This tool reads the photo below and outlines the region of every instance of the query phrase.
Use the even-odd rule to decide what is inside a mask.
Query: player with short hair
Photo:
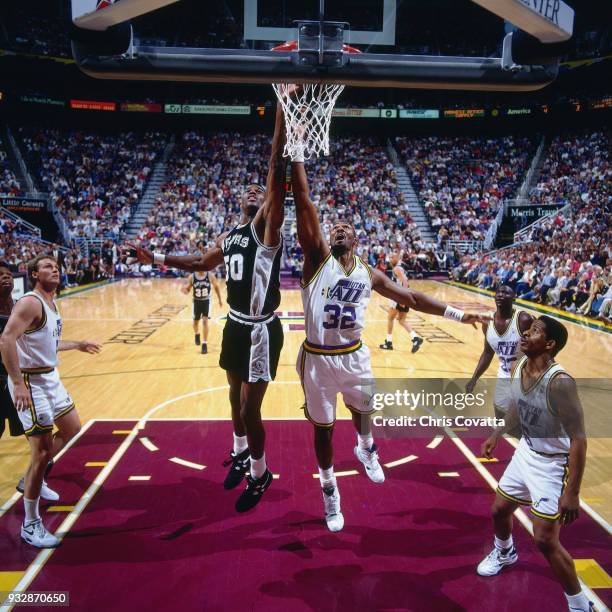
[[[282,325],[275,313],[280,303],[280,264],[283,242],[281,230],[284,218],[285,181],[286,163],[282,154],[285,137],[282,109],[278,104],[266,188],[256,184],[247,185],[240,203],[241,218],[238,225],[220,237],[215,246],[202,255],[179,256],[165,255],[132,245],[141,263],[156,263],[192,272],[212,270],[224,262],[227,270],[227,302],[230,308],[223,335],[220,364],[227,374],[234,432],[234,445],[226,464],[231,466],[223,484],[226,489],[233,489],[241,482],[248,471],[247,486],[236,502],[236,511],[243,512],[255,507],[272,482],[272,473],[268,470],[265,454],[265,431],[261,417],[261,407],[269,382],[275,378],[283,341]]]
[[[385,342],[378,346],[384,350],[393,350],[392,333],[395,320],[397,320],[399,325],[411,336],[412,346],[411,352],[416,353],[423,343],[423,338],[416,334],[406,319],[409,307],[390,300],[388,312],[387,325],[387,336]],[[403,287],[409,288],[408,279],[402,266],[401,261],[401,255],[399,256],[395,253],[389,254],[389,262],[391,266],[392,280]]]
[[[223,307],[223,302],[218,281],[213,273],[207,271],[205,272],[194,272],[190,274],[187,285],[182,288],[183,293],[188,294],[192,290],[193,308],[193,328],[195,336],[195,343],[198,347],[201,343],[201,354],[207,354],[207,342],[209,330],[210,297],[211,287],[214,288],[216,294],[219,301],[219,306]],[[202,323],[202,334],[200,337],[199,328],[200,320]]]
[[[398,285],[381,272],[370,267],[355,254],[356,238],[354,229],[350,223],[340,222],[332,226],[329,244],[322,234],[317,212],[310,198],[307,178],[303,162],[292,162],[292,184],[296,207],[298,239],[304,253],[304,272],[301,286],[306,325],[306,338],[298,354],[297,368],[305,395],[305,415],[314,424],[314,443],[318,464],[327,526],[332,532],[341,530],[344,524],[339,493],[334,473],[332,435],[335,422],[337,393],[342,393],[345,404],[351,412],[358,439],[353,453],[363,465],[369,478],[376,483],[384,483],[384,474],[379,462],[378,449],[373,439],[370,421],[371,399],[374,394],[369,350],[361,340],[366,308],[373,290],[390,299],[423,312],[444,316],[466,323],[484,322],[483,315],[465,313],[442,303],[424,294]]]
[[[39,513],[39,502],[43,480],[51,460],[78,432],[81,426],[74,402],[60,380],[57,370],[58,360],[57,351],[76,349],[90,353],[98,353],[102,347],[97,343],[88,341],[61,341],[62,321],[53,298],[60,282],[59,265],[53,257],[41,254],[28,263],[28,276],[33,290],[25,294],[14,306],[0,340],[0,352],[9,377],[9,390],[31,448],[31,461],[25,476],[24,491],[25,520],[21,528],[21,536],[24,541],[40,548],[51,548],[59,545],[59,539],[46,531]],[[59,431],[52,434],[54,424]]]
[[[495,296],[496,310],[492,320],[482,326],[484,337],[484,348],[472,377],[466,385],[466,393],[472,393],[478,380],[489,367],[494,356],[497,355],[499,363],[494,401],[495,417],[504,418],[510,407],[510,383],[512,368],[520,353],[519,344],[524,333],[530,328],[533,318],[530,314],[514,309],[516,295],[513,289],[507,285],[501,285],[496,291]]]
[[[570,525],[578,516],[580,502],[579,492],[585,466],[587,442],[584,427],[584,417],[575,382],[555,359],[567,342],[568,333],[564,325],[552,317],[543,315],[533,321],[521,340],[520,347],[524,355],[515,365],[511,381],[511,407],[504,426],[496,429],[483,445],[482,454],[490,459],[500,437],[519,423],[523,434],[517,448],[498,485],[495,501],[491,510],[495,533],[493,550],[478,566],[477,571],[480,576],[492,576],[517,561],[518,556],[512,537],[512,515],[519,505],[531,506],[535,542],[547,560],[564,590],[570,610],[589,611],[592,605],[582,591],[571,556],[561,544],[559,538],[561,525]]]

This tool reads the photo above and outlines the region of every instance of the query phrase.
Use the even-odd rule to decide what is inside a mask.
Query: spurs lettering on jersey
[[[198,277],[197,273],[193,274],[192,284],[193,290],[193,300],[208,300],[210,296],[211,283],[208,272],[206,272],[203,277]]]

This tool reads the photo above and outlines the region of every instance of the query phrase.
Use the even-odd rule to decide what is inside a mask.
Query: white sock
[[[388,343],[392,343],[392,334],[387,334],[386,341]]]
[[[574,595],[569,595],[565,592],[565,596],[568,602],[568,606],[569,610],[576,611],[581,610],[579,611],[589,612],[589,601],[587,597],[582,590],[578,594]]]
[[[510,535],[507,540],[502,540],[497,537],[496,535],[494,538],[494,543],[495,547],[499,550],[507,550],[513,547],[513,540],[512,535]]]
[[[373,443],[373,437],[371,433],[363,435],[357,433],[358,441],[358,445],[360,449],[364,450],[368,450],[372,447]]]
[[[413,340],[419,336],[412,330],[408,333],[410,333],[411,340],[412,338]]]
[[[320,477],[321,487],[325,488],[329,486],[336,486],[336,478],[335,478],[333,466],[326,469],[318,468]]]
[[[33,521],[40,519],[39,510],[39,501],[40,497],[38,497],[34,500],[28,499],[24,497],[25,519],[25,524],[31,523]]]
[[[233,451],[235,454],[239,454],[248,448],[247,436],[237,436],[234,432],[233,437]]]
[[[251,477],[257,479],[261,477],[265,472],[267,468],[265,452],[260,459],[254,459],[251,455],[250,462],[250,471]]]

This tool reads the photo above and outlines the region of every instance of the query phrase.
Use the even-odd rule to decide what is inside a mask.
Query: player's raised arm
[[[189,255],[185,256],[165,255],[161,253],[154,253],[143,247],[131,243],[127,243],[127,248],[134,251],[134,255],[140,263],[162,265],[191,272],[200,271],[208,271],[212,270],[223,263],[223,253],[221,247],[221,243],[226,234],[223,234],[217,241],[214,247],[208,250],[202,255]]]
[[[586,462],[587,441],[584,424],[584,412],[578,395],[575,380],[566,374],[560,374],[551,381],[549,392],[550,408],[558,415],[567,434],[570,439],[569,460],[569,473],[567,484],[559,501],[560,520],[562,524],[568,524],[572,522],[578,517],[579,503],[579,494]]]
[[[283,151],[286,138],[283,111],[279,102],[277,106],[275,125],[267,178],[265,200],[263,205],[256,215],[253,221],[254,228],[261,241],[262,235],[264,245],[274,247],[280,243],[282,226],[284,219],[284,204],[286,191],[285,187],[287,162],[283,155]]]
[[[330,249],[322,233],[317,211],[309,196],[309,187],[305,168],[303,162],[292,162],[292,187],[296,208],[297,230],[298,241],[304,253],[304,281],[307,282],[323,260],[329,254]]]
[[[464,312],[451,306],[447,305],[424,293],[400,286],[395,283],[379,270],[370,267],[372,278],[372,285],[373,289],[382,295],[411,308],[419,311],[452,319],[460,322],[469,324],[484,323],[488,321],[490,317],[486,315]]]

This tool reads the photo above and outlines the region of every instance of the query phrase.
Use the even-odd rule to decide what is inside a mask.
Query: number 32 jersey
[[[231,310],[247,317],[260,317],[272,314],[280,305],[280,262],[282,251],[282,236],[278,245],[271,247],[265,246],[259,239],[251,222],[234,227],[223,240],[222,247],[227,277],[227,301]]]
[[[365,312],[371,295],[372,285],[372,278],[368,267],[359,257],[355,257],[352,267],[346,272],[340,263],[329,253],[309,282],[302,285],[302,298],[305,315],[306,335],[307,344],[318,347],[320,351],[333,353],[334,349],[342,350],[348,346],[360,342],[365,322]]]

